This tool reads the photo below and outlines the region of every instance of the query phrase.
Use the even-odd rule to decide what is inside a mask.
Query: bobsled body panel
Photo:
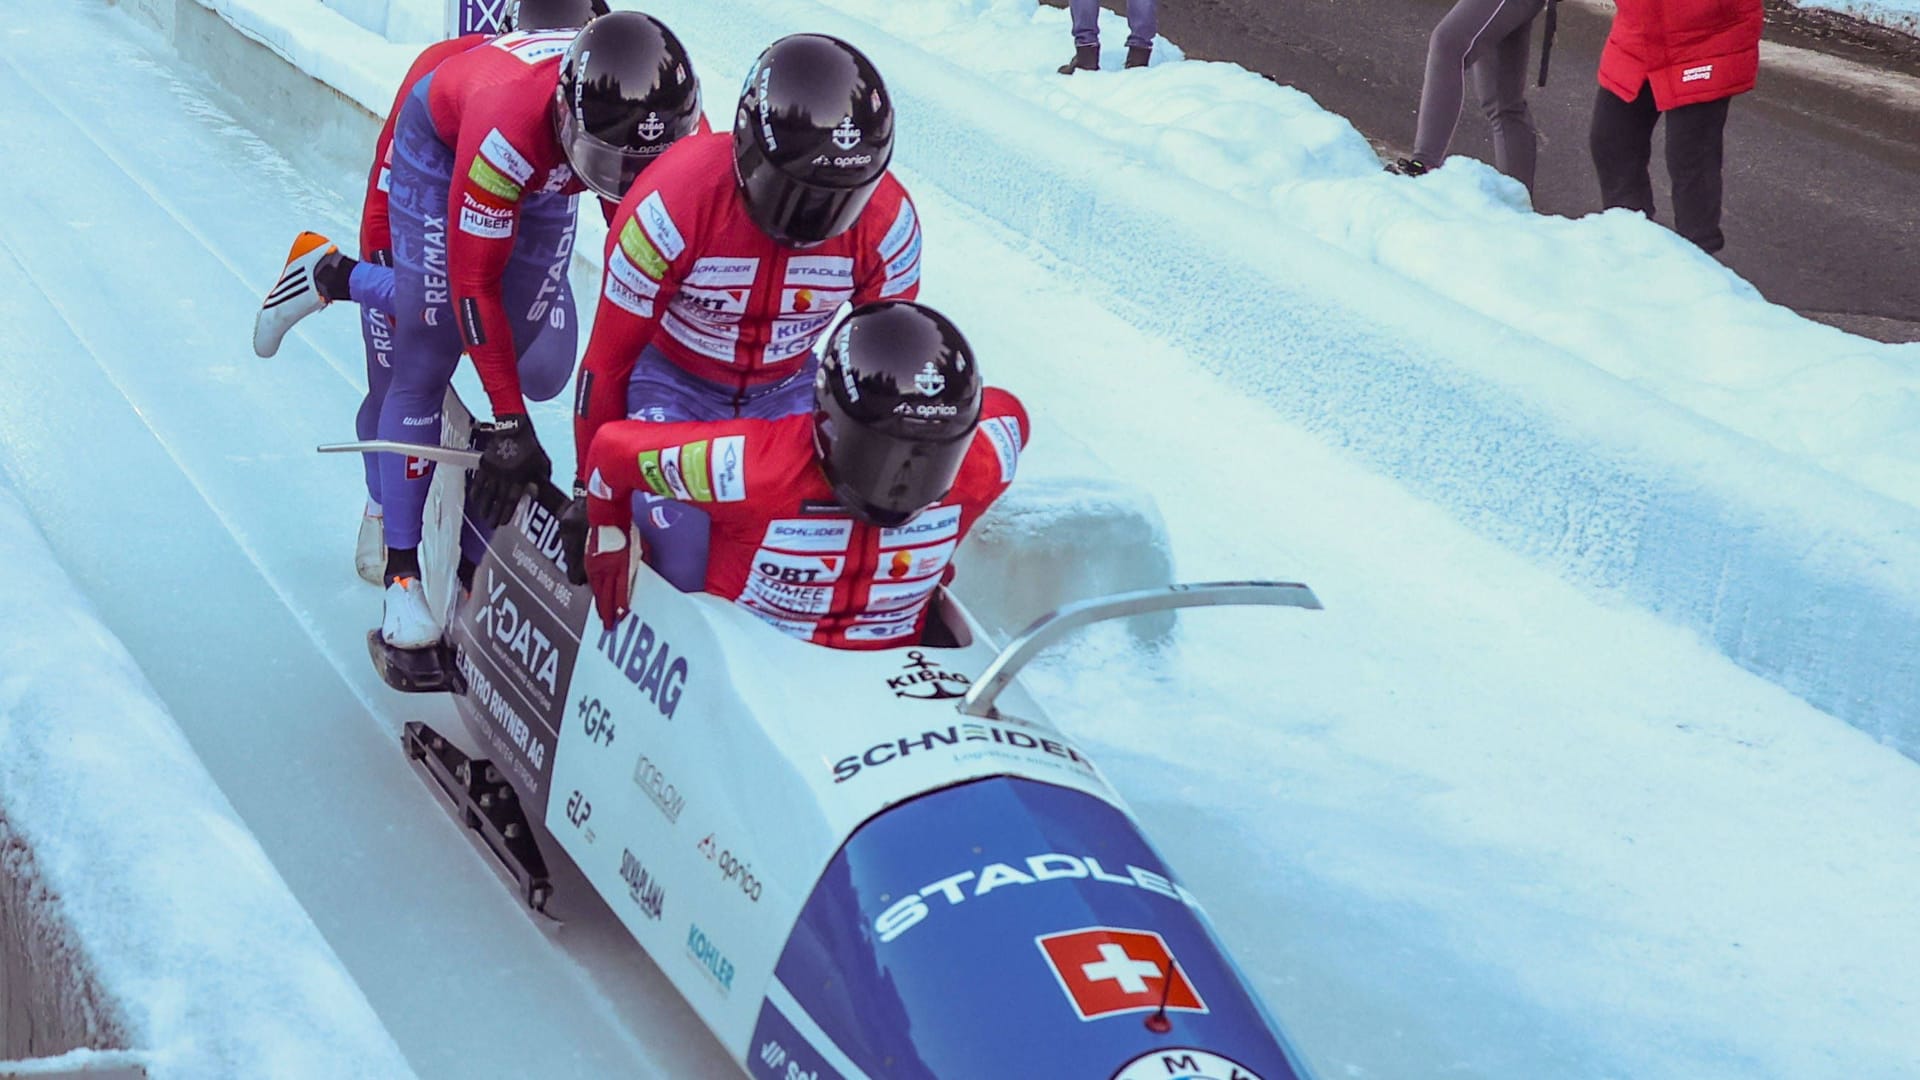
[[[468,691],[455,699],[459,713],[527,812],[566,854],[725,1047],[751,1075],[779,1080],[1088,1077],[1094,1080],[1280,1080],[1300,1074],[1188,894],[1141,836],[1125,806],[1084,753],[1052,726],[1016,681],[998,700],[1006,719],[976,719],[957,712],[970,678],[993,661],[996,649],[948,596],[938,598],[954,644],[842,653],[790,638],[724,599],[680,593],[644,566],[636,567],[630,616],[603,628],[584,589],[568,585],[551,512],[526,499],[510,525],[498,529],[448,629]]]
[[[1203,1051],[1192,1072],[1150,1073],[1156,1076],[1203,1076],[1206,1056],[1233,1064],[1242,1080],[1278,1080],[1302,1075],[1214,936],[1201,910],[1122,811],[1086,794],[1031,780],[998,777],[949,787],[893,808],[864,825],[832,860],[802,912],[777,967],[747,1062],[754,1075],[769,1080],[831,1076],[939,1080],[974,1077],[1111,1077],[1145,1055],[1176,1048]]]

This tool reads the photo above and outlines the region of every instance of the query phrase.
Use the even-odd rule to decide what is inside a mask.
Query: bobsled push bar
[[[480,451],[433,445],[419,445],[391,440],[369,440],[343,443],[326,444],[316,447],[318,453],[353,453],[390,452],[457,466],[469,470],[478,468],[482,455]]]
[[[1295,583],[1248,581],[1185,584],[1118,594],[1069,604],[1041,617],[1010,643],[978,677],[959,705],[959,712],[974,717],[997,718],[994,701],[1032,659],[1066,635],[1096,622],[1167,610],[1211,606],[1282,606],[1321,611],[1322,605],[1309,587]]]

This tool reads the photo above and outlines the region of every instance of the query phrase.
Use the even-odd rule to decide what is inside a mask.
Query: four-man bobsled
[[[742,608],[713,596],[683,594],[637,563],[629,617],[603,628],[586,590],[567,584],[552,508],[529,498],[491,540],[468,595],[449,615],[456,706],[489,760],[474,763],[418,724],[409,727],[409,748],[538,907],[550,890],[533,836],[565,852],[749,1075],[766,1080],[1031,1078],[1268,1080],[1307,1075],[1279,1029],[1222,948],[1198,902],[1156,852],[1084,750],[1051,725],[1017,680],[1019,666],[1060,633],[1089,620],[1197,604],[1247,602],[1319,607],[1303,585],[1178,586],[1074,606],[1041,623],[1002,652],[944,589],[936,598],[923,644],[879,651],[832,651],[786,636]]]

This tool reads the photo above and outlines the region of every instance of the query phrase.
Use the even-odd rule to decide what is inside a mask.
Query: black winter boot
[[[1058,69],[1059,74],[1070,75],[1077,70],[1099,70],[1099,45],[1076,45],[1075,54],[1072,60]]]
[[[1386,172],[1412,177],[1418,177],[1430,171],[1428,166],[1416,159],[1410,158],[1402,158],[1385,166]]]
[[[1152,52],[1151,46],[1144,47],[1136,46],[1130,46],[1124,66],[1128,69],[1148,67]]]

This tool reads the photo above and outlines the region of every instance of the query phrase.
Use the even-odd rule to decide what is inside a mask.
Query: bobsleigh
[[[449,611],[446,684],[480,757],[417,721],[403,734],[407,752],[535,910],[553,899],[547,859],[569,858],[749,1076],[766,1080],[1277,1080],[1310,1075],[1216,936],[1200,903],[1156,850],[1086,752],[1052,724],[1017,679],[1022,665],[1063,634],[1100,619],[1227,602],[1319,608],[1306,586],[1271,582],[1176,586],[1067,605],[1000,649],[945,588],[935,594],[924,643],[879,651],[836,651],[795,640],[720,597],[681,593],[636,560],[631,615],[604,628],[585,588],[569,585],[557,533],[557,493],[531,498],[488,540],[467,596]]]

